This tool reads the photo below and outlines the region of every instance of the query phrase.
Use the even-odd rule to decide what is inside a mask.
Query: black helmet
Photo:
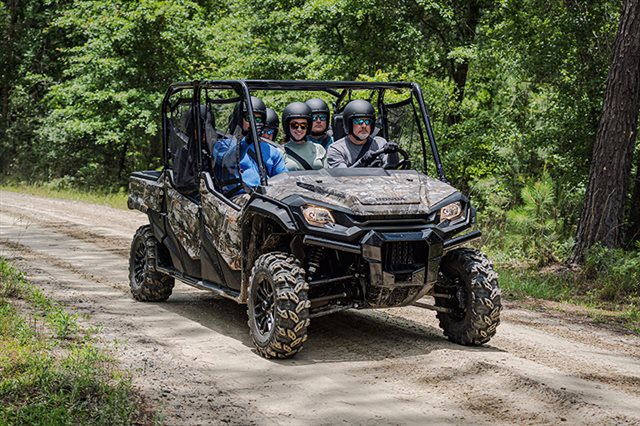
[[[243,116],[247,113],[247,109],[246,105],[244,101],[241,101],[236,104],[229,124],[229,133],[234,133],[236,127],[239,126],[241,127],[241,123]],[[260,114],[264,119],[266,116],[266,104],[260,98],[253,96],[250,97],[251,104],[254,114]],[[256,123],[258,132],[259,132],[263,125],[263,124]]]
[[[327,114],[328,118],[330,115],[330,111],[328,106],[325,101],[319,98],[313,98],[306,101],[305,103],[311,108],[312,114]]]
[[[375,111],[371,103],[365,100],[353,100],[347,104],[342,113],[344,130],[346,134],[352,134],[353,128],[353,118],[371,118],[374,123],[376,118]]]
[[[251,105],[254,113],[257,113],[266,116],[266,112],[267,108],[265,103],[260,98],[253,96],[250,97],[251,101]],[[247,112],[246,104],[242,101],[243,113]]]
[[[325,101],[319,98],[313,98],[306,101],[305,103],[311,108],[312,114],[324,114],[327,116],[326,127],[323,133],[326,133],[329,128],[330,118],[330,111],[328,106]]]
[[[279,125],[279,118],[276,112],[270,108],[266,108],[266,118],[264,126],[265,129],[274,129],[273,140],[277,140],[278,129]]]
[[[309,134],[311,130],[312,121],[311,114],[312,116],[311,108],[306,104],[302,102],[293,102],[286,106],[282,113],[282,117],[283,129],[287,140],[291,138],[289,123],[292,119],[296,118],[300,118],[305,119],[307,123],[307,127],[305,137]]]

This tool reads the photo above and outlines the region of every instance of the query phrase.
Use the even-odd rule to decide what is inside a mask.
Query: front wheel
[[[167,300],[171,294],[174,286],[174,278],[156,271],[157,257],[157,246],[158,242],[154,236],[150,226],[146,225],[141,227],[136,231],[131,246],[129,268],[130,287],[133,297],[139,301],[146,301],[157,302]]]
[[[248,323],[251,337],[256,348],[261,355],[267,358],[289,358],[301,350],[307,338],[307,328],[310,322],[309,315],[308,285],[305,280],[304,273],[299,261],[292,255],[280,252],[262,254],[256,261],[251,274],[248,292],[247,308],[248,312]]]
[[[445,255],[442,260],[438,282],[435,287],[436,306],[448,309],[450,312],[438,312],[437,317],[445,335],[449,340],[459,344],[468,345],[480,345],[486,343],[495,335],[497,326],[500,322],[501,294],[498,284],[498,276],[491,263],[484,254],[476,250],[465,248],[452,251]]]

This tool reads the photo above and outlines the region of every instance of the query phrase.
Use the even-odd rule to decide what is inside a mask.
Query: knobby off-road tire
[[[302,349],[304,343],[307,339],[307,328],[310,322],[309,315],[308,285],[305,280],[305,273],[298,260],[290,254],[279,252],[274,252],[259,256],[252,270],[249,286],[247,306],[250,334],[257,351],[266,358],[287,358],[293,356]]]
[[[436,306],[452,309],[451,313],[438,312],[437,316],[441,328],[450,341],[465,345],[480,345],[489,341],[496,334],[496,328],[500,322],[501,294],[498,282],[498,275],[494,270],[491,262],[479,251],[467,248],[463,248],[448,253],[443,257],[440,269],[439,279],[435,287],[435,293],[449,295],[449,299],[436,297]]]
[[[131,245],[129,268],[130,288],[133,296],[136,300],[141,301],[159,302],[167,300],[171,294],[174,286],[174,281],[173,277],[160,273],[155,270],[157,258],[157,241],[153,234],[150,225],[140,227],[136,232]]]

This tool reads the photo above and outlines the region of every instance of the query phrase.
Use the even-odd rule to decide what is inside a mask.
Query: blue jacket
[[[248,188],[253,189],[260,185],[260,175],[257,164],[253,144],[248,143],[244,137],[240,142],[240,173],[237,169],[237,153],[238,146],[235,140],[227,139],[219,140],[214,146],[212,155],[214,162],[214,175],[218,186],[224,195],[230,197],[246,193]],[[287,171],[284,156],[280,150],[266,142],[260,141],[260,146],[264,165],[268,178]]]

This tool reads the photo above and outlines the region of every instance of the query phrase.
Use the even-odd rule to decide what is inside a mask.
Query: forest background
[[[525,283],[530,286],[525,293],[552,299],[579,298],[586,303],[631,306],[631,315],[640,318],[640,147],[634,144],[630,183],[626,189],[620,247],[591,246],[578,268],[563,267],[570,258],[588,182],[593,147],[603,109],[609,71],[623,0],[357,0],[294,0],[122,1],[9,0],[0,2],[0,173],[3,182],[41,183],[50,187],[125,193],[128,175],[132,170],[153,169],[160,165],[160,103],[169,83],[199,79],[299,79],[388,81],[416,81],[422,86],[447,174],[453,185],[470,195],[479,212],[479,223],[484,235],[481,243],[500,267],[503,288],[518,297]]]

